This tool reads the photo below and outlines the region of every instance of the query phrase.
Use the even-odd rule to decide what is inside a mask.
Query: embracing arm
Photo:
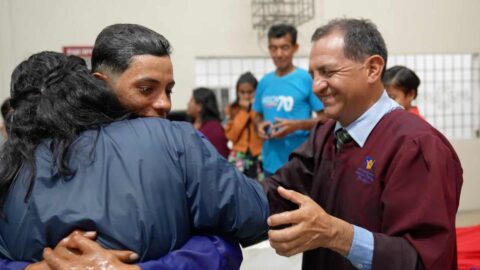
[[[242,261],[242,253],[237,242],[235,241],[230,241],[217,236],[193,236],[181,249],[171,252],[165,256],[157,260],[153,260],[138,264],[142,270],[156,270],[160,269],[165,270],[186,270],[191,269],[234,270],[239,269]]]
[[[320,153],[322,149],[316,149],[317,141],[319,139],[318,132],[320,125],[316,125],[314,130],[310,134],[308,140],[292,153],[289,158],[289,161],[272,176],[265,179],[262,183],[268,199],[270,210],[270,214],[274,214],[282,212],[296,209],[297,207],[294,203],[280,196],[280,194],[276,191],[279,186],[296,191],[303,194],[308,194],[312,187],[315,162],[315,153]]]
[[[107,263],[112,270],[129,270],[133,269],[152,270],[177,270],[200,269],[223,270],[239,270],[242,260],[242,253],[237,242],[217,236],[194,236],[181,248],[171,252],[160,258],[132,265],[126,262],[122,262],[121,259],[126,261],[130,255],[119,254],[112,256],[114,254],[98,245],[94,241],[87,238],[81,239],[72,239],[77,247],[81,246],[83,250],[88,250],[89,246],[93,252],[94,256],[86,252],[76,256],[65,255],[65,251],[58,251],[60,249],[50,250],[45,261],[35,263],[16,261],[12,261],[5,259],[0,259],[0,269],[9,270],[44,270],[67,269],[80,269],[85,268],[102,270],[102,264]],[[96,259],[92,261],[92,256]]]
[[[108,266],[108,269],[117,270],[133,270],[137,269],[150,270],[186,270],[190,269],[235,270],[239,270],[242,260],[242,255],[238,242],[217,236],[194,236],[180,249],[173,251],[158,259],[144,262],[134,265],[127,263],[135,257],[132,252],[126,251],[120,251],[114,252],[103,248],[94,241],[80,234],[73,236],[69,236],[67,241],[63,242],[63,246],[57,246],[55,250],[49,249],[45,249],[44,256],[45,261],[29,265],[26,269],[46,270],[83,269],[101,270]],[[14,267],[0,269],[6,269],[16,270],[23,269],[20,264]],[[77,250],[77,254],[67,251],[66,246],[72,250]]]
[[[90,269],[102,269],[102,264],[108,264],[112,270],[122,270],[139,269],[148,270],[152,269],[175,270],[200,269],[224,270],[239,270],[242,260],[242,253],[236,241],[216,236],[201,235],[192,237],[183,247],[177,250],[173,251],[158,259],[144,262],[134,265],[127,263],[139,257],[131,251],[119,251],[107,250],[93,241],[94,235],[88,235],[75,231],[63,241],[60,242],[54,250],[49,249],[44,255],[47,260],[35,263],[11,261],[6,259],[0,259],[0,269],[11,270],[29,270],[80,269],[90,267]],[[67,247],[82,252],[76,255],[67,251]]]
[[[179,138],[179,144],[184,144],[180,159],[180,163],[186,172],[185,187],[194,229],[203,233],[219,233],[233,237],[245,245],[253,244],[265,235],[267,230],[268,204],[265,193],[258,182],[247,177],[220,156],[211,143],[189,127],[183,134],[184,138]]]
[[[29,268],[25,268],[30,264],[29,262],[17,261],[11,261],[6,259],[0,258],[0,269],[5,270],[19,270],[27,269]]]

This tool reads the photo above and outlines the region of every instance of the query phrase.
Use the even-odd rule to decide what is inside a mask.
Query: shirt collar
[[[383,116],[394,110],[402,107],[396,102],[388,96],[385,90],[384,90],[379,100],[364,113],[347,127],[343,127],[337,120],[335,130],[336,131],[341,128],[345,128],[348,132],[354,141],[361,147],[363,147],[369,135],[373,129]]]

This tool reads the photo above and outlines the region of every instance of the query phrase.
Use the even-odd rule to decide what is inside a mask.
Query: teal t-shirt
[[[323,109],[323,105],[319,99],[315,96],[312,90],[312,80],[310,74],[301,68],[297,68],[289,74],[279,77],[273,72],[266,74],[260,81],[257,87],[255,101],[252,108],[258,113],[262,113],[265,121],[275,122],[275,118],[279,118],[295,120],[301,120],[310,119],[313,111],[319,111]],[[288,161],[288,157],[290,153],[301,145],[308,137],[309,132],[300,130],[288,135],[281,139],[270,139],[264,142],[262,150],[264,170],[269,173],[274,173]]]

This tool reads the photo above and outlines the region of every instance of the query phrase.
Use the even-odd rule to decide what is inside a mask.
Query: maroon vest
[[[323,125],[316,126],[309,140],[290,156],[290,162],[265,183],[267,190],[272,214],[294,208],[295,206],[278,197],[275,188],[278,184],[299,191],[310,196],[329,214],[373,232],[375,244],[373,262],[373,269],[421,269],[422,263],[426,269],[456,269],[455,215],[458,207],[462,178],[462,170],[457,155],[445,137],[423,120],[403,110],[395,110],[382,118],[369,135],[362,149],[353,141],[344,145],[340,152],[336,152],[334,140],[334,121],[330,121]],[[328,249],[320,248],[304,253],[303,269],[355,269],[346,258]]]

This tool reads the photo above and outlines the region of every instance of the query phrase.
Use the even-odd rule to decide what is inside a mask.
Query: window
[[[404,65],[415,71],[421,80],[416,103],[421,113],[429,123],[433,125],[450,139],[480,137],[480,57],[476,54],[407,54],[403,55],[390,55],[388,61],[388,67],[396,65]],[[235,99],[235,85],[239,76],[246,71],[250,71],[259,79],[265,74],[275,69],[270,57],[202,57],[196,59],[196,86],[206,86],[216,91],[222,115],[224,106]],[[308,57],[297,57],[294,61],[294,65],[308,69]]]

